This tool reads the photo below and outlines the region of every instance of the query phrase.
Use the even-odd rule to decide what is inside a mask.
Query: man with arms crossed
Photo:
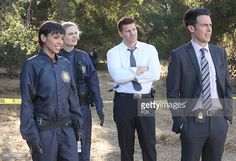
[[[117,127],[119,144],[121,151],[121,161],[133,161],[135,130],[137,130],[140,145],[142,150],[143,160],[146,161],[156,161],[156,151],[155,147],[156,143],[155,134],[155,116],[145,117],[139,117],[137,112],[138,100],[148,98],[154,99],[151,93],[152,83],[160,78],[160,65],[156,48],[153,46],[137,40],[137,31],[135,19],[124,17],[118,21],[117,27],[119,34],[122,39],[122,42],[108,51],[107,56],[107,60],[109,73],[116,84],[114,88],[115,89],[114,104],[114,120]]]

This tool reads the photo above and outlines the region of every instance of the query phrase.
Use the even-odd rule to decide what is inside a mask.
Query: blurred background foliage
[[[210,9],[212,13],[213,31],[212,42],[226,48],[228,55],[230,72],[233,79],[236,75],[236,56],[235,52],[236,44],[236,1],[234,0],[128,0],[130,1],[122,0],[5,0],[0,2],[0,66],[8,69],[9,74],[14,73],[15,70],[20,68],[24,60],[30,56],[35,55],[38,49],[37,36],[37,30],[40,24],[45,20],[72,21],[76,22],[82,32],[80,41],[77,47],[82,50],[89,52],[96,46],[101,62],[106,60],[106,52],[112,47],[120,42],[116,26],[117,20],[124,16],[131,16],[135,18],[138,24],[139,40],[153,44],[158,49],[160,60],[168,60],[170,50],[178,46],[183,43],[190,41],[189,35],[183,23],[183,15],[186,10],[193,7],[206,7]]]

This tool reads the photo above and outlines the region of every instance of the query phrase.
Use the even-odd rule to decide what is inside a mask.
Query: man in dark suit
[[[209,10],[205,8],[196,8],[187,11],[184,18],[185,24],[191,35],[192,41],[171,51],[171,54],[166,83],[167,83],[167,97],[170,104],[179,101],[185,105],[185,108],[172,109],[173,126],[172,130],[177,133],[181,133],[180,137],[181,141],[182,151],[181,161],[199,161],[201,157],[203,161],[220,161],[223,154],[225,141],[228,129],[228,124],[232,122],[232,98],[231,89],[229,81],[229,76],[225,49],[208,43],[210,40],[212,32],[212,24]]]

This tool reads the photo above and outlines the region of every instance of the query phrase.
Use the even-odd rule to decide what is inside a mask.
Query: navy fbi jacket
[[[70,64],[68,60],[60,56],[56,56],[56,63],[53,63],[52,59],[45,53],[41,50],[37,55],[30,58],[25,62],[21,72],[20,83],[21,95],[22,99],[20,115],[20,120],[21,122],[20,129],[23,139],[36,143],[40,143],[40,140],[37,127],[35,122],[35,118],[42,118],[46,120],[53,121],[57,121],[62,119],[66,117],[72,117],[80,122],[80,126],[82,123],[82,116],[78,98],[77,93],[76,87],[71,69]]]
[[[100,93],[99,83],[97,75],[97,73],[91,60],[89,56],[86,52],[74,48],[71,52],[68,52],[63,49],[61,50],[59,55],[60,55],[68,59],[71,63],[73,68],[72,69],[74,76],[78,93],[79,96],[83,97],[83,95],[89,92],[94,100],[96,106],[96,110],[98,111],[102,111],[103,109],[103,104],[102,99]]]

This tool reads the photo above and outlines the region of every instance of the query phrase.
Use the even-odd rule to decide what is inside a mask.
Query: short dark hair
[[[118,30],[121,31],[122,31],[122,26],[125,25],[131,24],[134,23],[136,24],[136,22],[133,18],[127,17],[123,17],[118,21],[117,26]]]
[[[186,11],[184,18],[184,22],[186,27],[189,25],[195,25],[197,22],[197,17],[201,15],[206,15],[210,16],[211,14],[209,9],[205,8],[193,8],[195,9],[190,9]]]
[[[44,41],[43,43],[40,36],[42,35],[42,34],[46,36],[51,33],[52,34],[56,34],[61,33],[59,34],[65,35],[65,31],[61,24],[59,22],[53,21],[47,21],[43,22],[39,28],[38,34],[38,38],[39,44],[42,48],[44,43]]]

